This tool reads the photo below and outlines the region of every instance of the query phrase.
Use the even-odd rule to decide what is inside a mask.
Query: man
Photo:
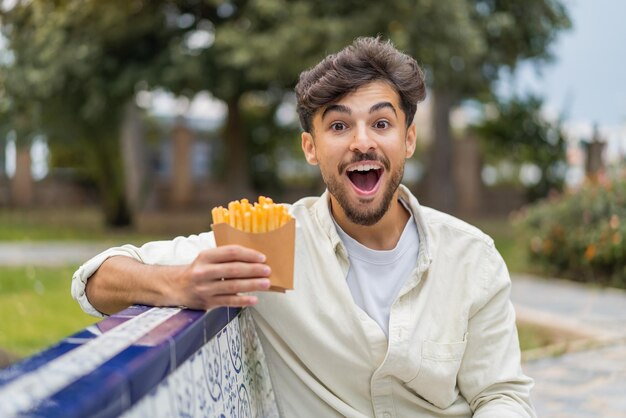
[[[281,414],[288,417],[411,417],[534,417],[528,394],[533,382],[522,374],[514,314],[509,298],[510,281],[507,270],[491,239],[476,229],[448,215],[420,206],[409,190],[400,185],[405,160],[414,154],[417,130],[412,120],[418,103],[425,97],[424,76],[415,60],[397,51],[391,44],[374,38],[361,38],[302,74],[296,89],[300,119],[303,127],[302,148],[309,164],[318,165],[328,190],[322,196],[302,199],[289,208],[298,223],[295,262],[295,290],[282,294],[267,292],[269,270],[261,253],[235,246],[216,248],[211,233],[136,247],[126,246],[108,250],[83,265],[74,276],[72,292],[86,311],[93,314],[111,313],[134,303],[207,309],[217,306],[254,306],[252,311],[268,362]]]

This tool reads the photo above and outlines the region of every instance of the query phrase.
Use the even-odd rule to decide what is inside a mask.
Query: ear
[[[416,146],[416,126],[414,122],[407,128],[406,139],[406,149],[405,158],[410,158],[414,154]]]
[[[314,165],[318,164],[317,156],[316,158],[315,143],[312,134],[308,132],[304,132],[301,134],[302,144],[302,149],[304,153],[306,159],[309,164]]]

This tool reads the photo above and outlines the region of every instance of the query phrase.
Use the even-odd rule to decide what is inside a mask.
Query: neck
[[[402,204],[398,201],[398,193],[397,191],[386,213],[376,224],[368,226],[356,224],[348,219],[343,210],[333,196],[330,197],[331,212],[335,220],[344,232],[363,245],[374,250],[390,250],[395,248],[401,236],[405,226],[410,217],[409,213]]]

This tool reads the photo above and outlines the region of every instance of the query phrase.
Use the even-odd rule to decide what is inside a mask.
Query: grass
[[[31,355],[98,320],[85,314],[70,296],[70,287],[71,277],[77,266],[55,267],[0,267],[0,337],[0,347],[19,358]]]
[[[555,337],[549,330],[527,323],[518,323],[517,326],[520,345],[521,350],[524,351],[546,346],[555,342]]]
[[[496,247],[502,256],[506,263],[509,271],[519,273],[533,271],[528,261],[525,243],[519,237],[508,219],[499,218],[495,219],[483,219],[470,222],[492,237]]]
[[[0,266],[0,349],[8,352],[11,357],[23,358],[40,351],[69,335],[97,321],[83,312],[70,295],[71,276],[78,266],[69,265],[64,267],[43,267],[35,266],[13,267]],[[42,209],[15,210],[0,208],[0,241],[11,242],[56,241],[87,241],[115,245],[123,243],[141,244],[157,239],[172,238],[168,234],[160,232],[154,233],[138,233],[132,230],[110,230],[104,227],[103,216],[97,208],[63,209],[46,210]]]

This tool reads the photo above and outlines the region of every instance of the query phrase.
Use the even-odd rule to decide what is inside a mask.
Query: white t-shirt
[[[375,321],[388,337],[390,309],[406,280],[416,267],[419,250],[419,238],[416,224],[414,219],[411,215],[395,248],[391,250],[373,250],[363,245],[351,237],[341,229],[339,225],[335,222],[338,234],[346,248],[350,262],[350,266],[347,277],[347,283],[355,303]],[[405,206],[404,202],[400,201]]]

